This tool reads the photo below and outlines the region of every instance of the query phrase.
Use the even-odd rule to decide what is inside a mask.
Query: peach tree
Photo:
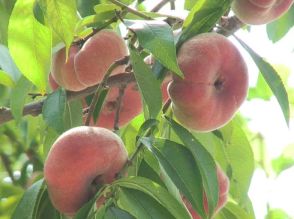
[[[294,11],[293,0],[154,0],[1,0],[0,5],[0,155],[0,219],[45,219],[72,218],[77,219],[110,218],[199,219],[204,218],[227,219],[255,219],[255,214],[248,192],[255,167],[259,164],[250,139],[257,134],[248,128],[246,119],[238,110],[246,100],[276,98],[285,121],[289,126],[292,89],[287,85],[287,81],[274,66],[262,57],[239,36],[237,31],[243,28],[250,32],[250,25],[266,25],[268,38],[275,43],[283,38],[294,24]],[[250,71],[247,61],[241,52],[241,48],[253,61],[260,71],[256,87],[249,87]],[[294,160],[280,160],[276,171],[280,172],[294,164]],[[272,219],[282,213],[269,208],[267,218]]]

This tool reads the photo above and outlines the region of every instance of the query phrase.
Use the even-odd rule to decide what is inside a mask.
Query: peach
[[[87,85],[80,82],[77,77],[74,66],[74,59],[76,55],[79,51],[79,47],[76,45],[70,46],[68,58],[66,61],[66,51],[65,47],[64,47],[55,53],[52,59],[52,69],[51,73],[53,78],[57,83],[59,85],[64,88],[68,90],[77,91],[85,89]]]
[[[93,184],[100,184],[110,183],[115,180],[116,175],[124,165],[128,157],[127,152],[121,139],[114,133],[106,129],[99,127],[93,127],[81,126],[69,130],[64,133],[55,141],[50,150],[44,166],[44,177],[48,187],[49,196],[55,208],[61,212],[69,216],[73,216],[79,208],[90,199],[93,192]]]
[[[204,33],[196,36],[183,43],[178,53],[178,63],[184,75],[184,79],[173,74],[173,79],[168,86],[168,92],[172,102],[172,109],[174,114],[178,121],[188,128],[200,132],[208,132],[224,126],[234,115],[247,96],[248,84],[248,78],[247,67],[238,49],[225,37],[216,33]]]
[[[59,87],[59,86],[52,76],[51,72],[50,74],[49,72],[48,79],[49,85],[52,90],[53,91],[57,90]]]
[[[254,25],[266,24],[271,22],[277,19],[285,13],[286,13],[293,3],[293,0],[234,0],[232,3],[232,9],[238,18],[244,23]]]
[[[101,30],[85,42],[85,43],[81,49],[76,55],[74,60],[74,64],[77,76],[80,82],[87,85],[87,86],[91,86],[100,83],[111,64],[115,61],[122,58],[128,54],[126,46],[123,39],[112,30]],[[124,72],[125,66],[121,65],[114,70],[111,74],[115,74]]]
[[[214,214],[216,214],[220,209],[224,207],[227,201],[227,199],[229,188],[230,183],[228,178],[219,166],[217,166],[217,177],[219,188],[219,197],[216,209],[215,208]],[[185,197],[182,197],[184,203],[192,216],[193,219],[201,219],[200,215],[194,210],[192,206],[189,202]],[[204,195],[203,200],[205,212],[208,213],[208,206],[207,199],[206,195]]]
[[[125,125],[142,112],[142,102],[141,97],[136,84],[131,82],[126,88],[123,96],[121,101],[121,105],[119,115],[119,121],[118,126],[121,127]],[[92,120],[91,125],[103,127],[109,129],[114,129],[114,124],[115,116],[118,106],[117,99],[119,95],[119,87],[111,87],[108,93],[96,124],[94,124]]]

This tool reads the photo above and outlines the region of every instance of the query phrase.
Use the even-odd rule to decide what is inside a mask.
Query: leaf
[[[128,212],[136,218],[145,219],[175,219],[166,209],[155,200],[151,197],[142,192],[137,190],[123,188],[119,190],[118,195],[118,206]],[[110,217],[106,217],[107,219]]]
[[[54,92],[48,95],[44,102],[43,109],[42,108],[43,117],[48,126],[54,128],[58,133],[62,133],[64,131],[65,127],[64,128],[63,118],[65,110],[66,100],[66,95],[64,90],[60,89],[59,89]]]
[[[176,50],[173,34],[171,27],[167,23],[162,21],[148,20],[135,20],[137,21],[129,20],[125,20],[125,24],[132,30],[136,33],[140,46],[146,49],[153,54],[156,59],[160,61],[160,63],[173,72],[182,77],[184,76],[180,69],[177,63]]]
[[[100,3],[100,0],[77,0],[77,4],[78,10],[80,13],[82,17],[83,17],[94,14],[94,9],[93,9],[95,5]]]
[[[254,219],[254,218],[249,216],[247,212],[239,205],[232,202],[228,202],[225,206],[217,215],[215,219],[250,219]]]
[[[135,189],[145,193],[147,195],[151,197],[168,210],[175,218],[184,219],[190,219],[190,216],[185,207],[180,203],[166,190],[162,187],[148,179],[140,177],[127,177],[129,178],[124,178],[116,181],[112,184],[122,187],[131,189]]]
[[[50,200],[47,189],[43,194],[41,200],[40,199],[40,204],[36,213],[37,216],[34,218],[47,219],[60,219],[61,215],[60,214],[53,206]]]
[[[260,98],[264,100],[271,100],[269,99],[273,96],[272,92],[269,87],[263,76],[260,74],[259,73],[257,83],[255,87],[253,87],[249,88],[249,91],[247,99],[252,100],[250,99],[256,98]]]
[[[189,131],[173,120],[171,118],[165,117],[176,134],[181,140],[188,149],[190,150],[194,157],[198,167],[201,173],[201,178],[202,176],[204,190],[207,198],[209,209],[210,214],[212,214],[214,209],[217,205],[218,199],[218,194],[219,192],[215,161],[211,155],[206,149]]]
[[[184,8],[187,10],[191,10],[193,7],[197,2],[197,0],[185,0],[185,3]]]
[[[156,139],[151,142],[148,138],[144,138],[140,141],[149,148],[148,149],[152,151],[165,171],[173,182],[184,196],[189,200],[193,207],[201,216],[205,215],[203,203],[203,189],[202,181],[199,168],[197,166],[193,156],[189,150],[184,146],[172,141],[165,139]]]
[[[11,92],[10,105],[13,117],[14,117],[17,122],[19,122],[23,115],[23,109],[27,95],[32,86],[31,82],[26,79],[26,78],[22,76],[17,83],[15,87]]]
[[[15,83],[9,75],[10,74],[8,74],[5,72],[1,70],[0,71],[0,84],[1,84],[8,87],[14,87],[15,85]]]
[[[266,25],[267,34],[269,39],[274,43],[275,43],[284,37],[294,25],[294,5],[292,5],[292,6],[288,11],[288,12],[278,19]]]
[[[65,112],[64,119],[64,124],[65,130],[67,130],[74,127],[81,126],[83,123],[83,112],[81,100],[73,100],[75,101],[66,102]]]
[[[140,91],[144,101],[147,105],[147,106],[149,113],[149,117],[152,118],[156,118],[161,109],[162,103],[162,98],[160,86],[161,86],[160,81],[156,79],[155,75],[153,74],[151,70],[144,62],[137,51],[134,48],[130,47],[130,49],[131,62],[134,70],[134,74]]]
[[[78,20],[77,17],[77,12],[76,0],[43,0],[46,1],[46,17],[48,21],[48,23],[50,27],[65,44],[68,52],[68,50],[73,40],[75,27]]]
[[[8,74],[13,81],[14,82],[15,82],[20,79],[21,74],[19,70],[15,64],[11,56],[7,47],[3,45],[0,44],[0,68]]]
[[[278,101],[284,116],[286,122],[289,127],[290,108],[289,104],[288,95],[283,83],[280,77],[274,68],[254,51],[246,44],[242,40],[235,36],[237,40],[245,49],[250,55],[259,69],[262,75],[271,89]]]
[[[293,218],[291,217],[282,209],[270,209],[268,212],[268,213],[265,218],[266,219],[289,219]]]
[[[216,23],[221,17],[229,8],[231,4],[231,0],[199,0],[194,5],[185,21],[184,22],[183,27],[183,31],[181,35],[177,44],[177,48],[178,47],[184,42],[190,38],[196,35],[201,33],[208,32],[214,27]]]
[[[51,33],[49,29],[38,22],[34,17],[33,10],[35,0],[18,0],[14,7],[10,18],[8,36],[8,43],[10,52],[17,66],[22,73],[24,75],[35,85],[36,85],[41,92],[45,93],[47,81],[47,75],[50,68],[51,62]]]
[[[88,218],[90,212],[92,211],[93,207],[96,203],[96,198],[97,198],[96,196],[94,197],[82,206],[75,215],[73,219],[84,219]]]
[[[134,217],[125,211],[122,210],[116,207],[109,207],[107,210],[104,218],[107,219],[134,219]]]
[[[27,189],[22,198],[18,204],[12,216],[12,219],[34,219],[36,214],[36,209],[38,208],[39,204],[42,194],[45,190],[43,180],[40,180],[34,184],[28,189]]]
[[[247,198],[247,194],[250,184],[254,169],[254,158],[250,143],[249,142],[239,123],[235,118],[231,122],[224,127],[220,129],[223,137],[223,146],[218,148],[217,149],[218,156],[221,157],[226,158],[228,167],[229,167],[231,172],[230,183],[230,193],[234,199],[240,203],[246,202]]]

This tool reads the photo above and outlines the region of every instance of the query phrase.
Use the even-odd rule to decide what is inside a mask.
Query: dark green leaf
[[[19,122],[22,117],[23,113],[23,109],[28,93],[32,87],[32,86],[31,82],[26,79],[25,77],[21,77],[19,81],[17,83],[11,94],[10,105],[12,112],[12,114],[17,122]]]
[[[65,130],[67,130],[74,127],[81,126],[83,123],[83,112],[81,100],[76,100],[68,102],[67,101],[65,111],[64,122]]]
[[[267,23],[266,29],[267,27],[267,33],[268,37],[271,41],[275,43],[276,42],[283,38],[294,25],[294,5],[292,5],[288,12],[278,19],[268,24]]]
[[[96,204],[96,197],[93,197],[93,198],[81,207],[76,214],[73,219],[84,219],[88,218],[89,214],[92,213],[93,206]]]
[[[199,0],[193,7],[188,16],[184,22],[183,27],[183,31],[177,44],[178,47],[184,42],[190,38],[196,35],[201,33],[208,32],[214,27],[216,23],[227,10],[229,9],[231,2],[230,0]]]
[[[140,128],[137,135],[139,136],[143,136],[144,134],[148,129],[156,127],[159,123],[159,121],[155,119],[149,119],[145,121]]]
[[[289,125],[289,119],[290,113],[288,95],[283,83],[280,77],[273,67],[261,57],[239,38],[235,37],[238,41],[247,51],[253,59],[260,71],[273,93],[277,99],[283,112],[286,123]]]
[[[176,134],[181,140],[184,144],[191,152],[193,155],[198,167],[200,171],[203,182],[204,190],[207,197],[209,210],[212,215],[214,209],[217,205],[218,199],[218,193],[219,191],[216,170],[216,165],[214,160],[210,153],[206,149],[189,131],[176,122],[170,118],[166,117],[172,128]]]
[[[44,102],[43,109],[42,108],[43,116],[43,117],[48,126],[54,128],[58,133],[62,133],[64,130],[64,124],[63,119],[65,110],[66,100],[66,95],[64,90],[60,89],[59,89],[54,92],[48,95]]]
[[[37,219],[60,219],[61,215],[60,214],[53,206],[50,200],[47,190],[46,190],[42,196],[41,201],[40,199],[40,204],[37,211],[36,216]]]
[[[143,192],[137,190],[131,189],[121,188],[118,194],[118,206],[131,214],[136,218],[145,219],[175,219],[175,217],[169,213],[166,209],[155,200],[154,199]]]
[[[155,21],[153,20],[149,21],[145,20],[143,21],[135,20],[137,21],[127,20],[126,19],[125,23],[129,28],[135,32],[138,38],[140,46],[141,46],[151,52],[157,60],[168,69],[180,76],[184,76],[180,69],[177,63],[176,54],[176,49],[172,30],[169,25],[165,22],[161,21]]]
[[[104,218],[107,219],[135,219],[134,217],[125,211],[122,210],[116,207],[109,207],[106,212]]]
[[[19,69],[33,84],[37,86],[39,90],[43,93],[45,93],[47,81],[47,75],[51,65],[51,31],[46,27],[39,23],[35,18],[33,13],[33,9],[35,0],[28,0],[24,1],[17,1],[13,9],[10,19],[9,25],[8,38],[9,50],[16,64]]]
[[[157,158],[159,162],[165,171],[173,182],[184,196],[186,197],[201,216],[204,216],[203,196],[202,181],[199,168],[197,166],[193,156],[189,150],[184,146],[170,140],[158,139],[151,141],[147,138],[140,139],[153,153]]]
[[[149,113],[149,117],[152,118],[156,118],[161,109],[162,102],[162,98],[160,86],[160,81],[156,79],[155,75],[153,74],[151,70],[144,62],[137,51],[134,48],[130,47],[131,62],[134,70],[134,74],[144,101],[147,105]]]
[[[27,189],[22,198],[18,204],[12,216],[12,219],[35,219],[36,211],[40,203],[39,204],[42,195],[45,190],[44,183],[43,185],[43,180],[40,180],[34,184],[28,189]]]
[[[138,190],[153,198],[155,200],[166,209],[172,215],[176,218],[179,219],[190,219],[190,216],[183,204],[178,202],[170,193],[162,187],[156,183],[148,179],[140,177],[130,177],[128,178],[123,178],[113,183],[116,185],[126,188]]]
[[[77,0],[78,11],[79,11],[82,17],[88,16],[94,14],[94,7],[95,5],[100,3],[100,1],[98,0]]]

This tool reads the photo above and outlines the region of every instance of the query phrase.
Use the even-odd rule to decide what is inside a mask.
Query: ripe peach
[[[142,112],[142,102],[141,97],[136,84],[131,82],[126,88],[123,96],[121,101],[121,105],[119,115],[119,121],[118,126],[121,127],[125,125]],[[111,87],[108,93],[96,124],[93,124],[92,120],[91,125],[102,127],[109,129],[113,129],[114,125],[115,115],[117,110],[118,104],[117,99],[119,95],[119,87]]]
[[[92,127],[82,126],[68,130],[59,137],[52,146],[44,165],[44,177],[47,184],[50,198],[55,208],[66,215],[73,216],[80,207],[91,198],[93,184],[101,184],[110,183],[114,180],[116,175],[127,161],[127,152],[121,139],[114,133],[106,129],[99,127]]]
[[[277,19],[286,12],[287,12],[293,3],[293,0],[234,0],[232,3],[232,9],[238,18],[244,23],[253,25],[266,24],[271,22],[276,19]]]
[[[110,66],[115,61],[122,58],[128,54],[126,46],[122,38],[113,31],[109,30],[101,30],[96,34],[89,39],[85,43],[81,49],[76,55],[74,60],[74,64],[77,75],[77,77],[81,83],[91,86],[100,83],[103,77]],[[114,70],[112,74],[115,74],[124,72],[125,66],[121,65]]]
[[[77,45],[73,45],[72,47],[71,45],[69,52],[68,58],[66,61],[66,51],[65,47],[64,47],[55,53],[52,60],[52,69],[51,73],[53,78],[57,83],[58,84],[68,90],[77,91],[82,90],[89,86],[86,85],[88,84],[84,84],[79,81],[76,74],[74,66],[74,59],[76,55],[79,51],[79,47]]]
[[[181,69],[184,74],[184,79],[173,74],[173,79],[168,86],[168,92],[172,102],[172,109],[176,118],[185,126],[195,131],[204,132],[212,131],[225,125],[233,116],[245,99],[247,94],[248,86],[248,78],[247,67],[241,55],[236,47],[225,37],[216,33],[204,33],[194,37],[183,43],[178,53],[178,62]]]
[[[59,88],[59,86],[52,76],[52,75],[50,72],[48,78],[49,85],[52,90],[53,91],[54,91]]]
[[[219,197],[218,201],[217,206],[214,213],[215,214],[226,204],[227,200],[228,193],[229,189],[229,180],[228,178],[219,166],[217,166],[217,176],[219,188]],[[192,216],[193,219],[201,219],[200,215],[194,210],[192,206],[189,202],[185,197],[182,197],[184,203]],[[204,207],[206,214],[208,211],[208,206],[207,199],[206,195],[204,195],[203,200]]]

